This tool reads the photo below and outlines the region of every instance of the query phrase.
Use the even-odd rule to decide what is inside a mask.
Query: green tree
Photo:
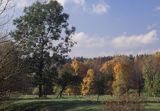
[[[160,68],[159,70],[160,65],[160,61],[159,61],[160,59],[157,59],[159,58],[153,55],[151,56],[149,56],[145,58],[144,63],[143,71],[144,81],[145,85],[144,86],[146,93],[151,96],[156,96],[160,95]]]
[[[104,94],[105,92],[105,79],[104,75],[100,74],[98,76],[97,74],[94,78],[94,81],[92,87],[94,90],[96,95],[97,93],[97,101],[99,101],[99,96]]]
[[[129,82],[129,87],[133,89],[137,89],[137,92],[140,97],[142,90],[144,86],[143,73],[143,58],[142,57],[137,55],[134,60],[134,62],[132,66],[133,72],[132,70],[132,74],[130,74],[129,79],[130,77]]]
[[[43,3],[37,2],[35,3],[31,6],[24,9],[24,15],[14,20],[14,24],[17,28],[9,34],[15,39],[15,45],[17,45],[19,50],[22,54],[23,57],[33,58],[32,67],[32,74],[33,72],[36,79],[36,84],[37,84],[39,88],[39,97],[42,97],[44,94],[45,79],[46,75],[46,69],[48,70],[52,70],[53,72],[52,66],[57,67],[57,65],[62,63],[63,61],[67,56],[68,52],[71,52],[71,47],[75,44],[72,40],[72,36],[75,30],[75,28],[74,27],[70,27],[68,21],[69,15],[63,12],[63,8],[58,2],[54,1],[50,1],[49,3]],[[52,63],[47,64],[51,59]]]
[[[73,81],[73,77],[72,73],[73,75],[72,71],[67,69],[67,68],[64,67],[60,69],[58,75],[59,73],[57,81],[57,85],[60,86],[61,89],[57,97],[57,98],[60,97],[61,98],[63,93],[67,86],[71,85]]]

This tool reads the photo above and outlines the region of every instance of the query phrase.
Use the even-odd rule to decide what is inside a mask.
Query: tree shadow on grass
[[[74,111],[99,111],[100,109],[99,110],[97,109],[101,104],[96,102],[90,101],[75,100],[67,101],[69,100],[65,100],[61,101],[37,101],[33,102],[25,103],[14,104],[6,108],[1,110],[2,111],[2,110],[7,111],[73,111],[74,108]]]
[[[158,103],[154,102],[156,103],[150,102],[152,103],[147,103],[143,106],[145,106],[145,111],[160,111],[160,103],[156,102]]]

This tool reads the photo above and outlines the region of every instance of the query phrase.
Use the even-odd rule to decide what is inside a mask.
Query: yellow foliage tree
[[[81,90],[81,94],[83,95],[87,95],[90,91],[91,85],[93,81],[94,71],[93,69],[89,69],[87,72],[86,76],[84,77]]]
[[[100,69],[100,72],[104,73],[108,73],[106,74],[111,73],[112,73],[113,69],[114,61],[112,60],[110,61],[108,61],[104,63]]]
[[[105,74],[112,75],[113,77],[113,79],[112,84],[109,85],[112,85],[112,93],[115,95],[119,95],[127,91],[128,89],[128,78],[130,73],[131,75],[131,65],[128,59],[124,57],[116,57],[118,58],[114,58],[113,60],[108,61],[102,65],[101,69],[100,70],[101,72]],[[109,83],[112,81],[108,81]]]
[[[77,75],[79,68],[79,61],[75,59],[74,58],[71,64],[71,68],[72,67],[76,75]]]
[[[119,61],[115,62],[115,64],[113,68],[114,72],[114,76],[113,74],[114,80],[112,84],[113,94],[115,95],[119,95],[124,93],[127,92],[128,88],[128,76],[130,72],[129,71],[129,64],[122,63],[124,62],[122,61]]]

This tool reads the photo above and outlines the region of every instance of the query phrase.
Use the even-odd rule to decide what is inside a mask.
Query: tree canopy
[[[24,58],[30,58],[34,61],[32,65],[32,73],[35,73],[36,82],[39,87],[39,97],[43,96],[43,89],[42,89],[45,83],[45,76],[46,70],[51,70],[47,72],[50,72],[56,68],[58,64],[63,64],[68,54],[71,50],[71,48],[74,44],[72,37],[73,33],[74,35],[75,27],[71,27],[69,23],[68,24],[69,15],[63,12],[63,6],[61,6],[58,2],[54,1],[51,1],[48,3],[35,2],[32,6],[24,8],[24,15],[14,20],[14,24],[17,28],[10,33],[11,37],[13,37],[15,41],[15,45],[16,45]]]

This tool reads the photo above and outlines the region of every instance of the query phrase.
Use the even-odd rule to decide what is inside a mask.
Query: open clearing
[[[56,96],[48,96],[47,98],[41,99],[35,96],[21,96],[19,97],[1,101],[0,104],[0,111],[102,111],[104,110],[105,102],[106,101],[111,101],[116,100],[116,98],[109,96],[101,96],[100,98],[100,102],[97,102],[96,100],[96,96],[65,96],[61,99],[56,99]],[[160,111],[160,98],[155,97],[157,98],[150,97],[145,100],[145,104],[143,103],[145,107],[145,111]]]

